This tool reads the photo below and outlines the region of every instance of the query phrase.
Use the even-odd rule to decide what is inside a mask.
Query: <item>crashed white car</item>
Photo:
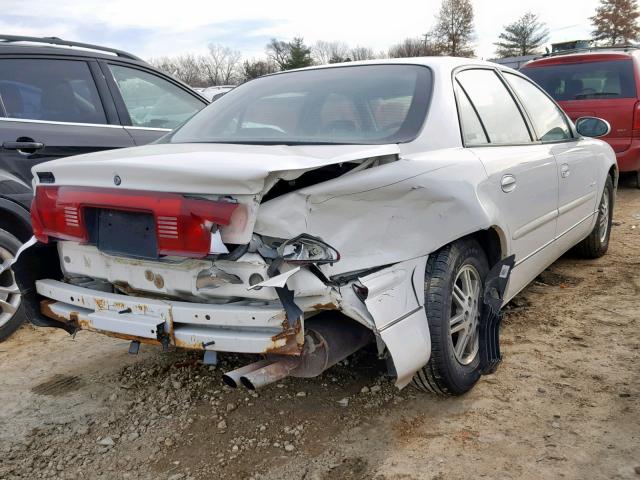
[[[369,343],[375,344],[401,388],[413,381],[420,388],[444,394],[460,394],[470,389],[486,368],[481,359],[500,360],[489,337],[497,335],[498,309],[573,245],[587,257],[599,257],[607,250],[617,178],[615,156],[608,144],[591,138],[609,133],[606,121],[585,116],[574,124],[540,88],[514,70],[474,59],[416,58],[352,63],[278,73],[246,83],[225,95],[156,145],[97,153],[40,164],[33,169],[36,192],[32,215],[36,244],[23,251],[14,267],[31,320],[38,325],[90,330],[130,340],[133,353],[141,343],[201,350],[211,363],[219,352],[261,353],[264,359],[226,375],[227,384],[257,388],[289,375],[312,377]],[[503,280],[501,288],[485,284]],[[491,296],[499,302],[490,309]]]

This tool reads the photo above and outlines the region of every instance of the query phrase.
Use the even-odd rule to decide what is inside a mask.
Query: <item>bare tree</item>
[[[271,73],[277,72],[279,70],[277,65],[270,61],[266,60],[259,60],[253,59],[251,60],[246,60],[242,63],[240,74],[242,83]]]
[[[162,57],[158,59],[152,59],[150,63],[166,73],[175,77],[193,87],[206,86],[201,72],[199,59],[192,54],[185,54],[172,57]]]
[[[608,45],[615,45],[619,43],[624,43],[637,40],[640,35],[640,29],[638,25],[638,20],[640,14],[636,0],[601,0],[601,4],[596,10],[596,14],[590,18],[595,28],[593,32],[594,40],[604,42]]]
[[[279,40],[272,38],[266,47],[267,55],[270,60],[277,65],[280,70],[284,70],[289,60],[290,52],[289,44],[287,42]]]
[[[311,49],[313,61],[317,64],[321,64],[338,63],[350,60],[350,50],[347,44],[343,42],[332,41],[332,42],[319,40],[313,45]]]
[[[348,55],[351,60],[354,61],[368,60],[376,58],[376,56],[372,48],[360,46],[355,47],[350,49]]]
[[[549,36],[549,32],[544,23],[540,22],[538,16],[531,12],[527,12],[516,21],[504,27],[504,31],[499,36],[499,41],[495,43],[497,50],[496,52],[500,57],[521,56],[536,54],[541,45],[546,42]]]
[[[443,0],[435,28],[432,33],[438,44],[442,45],[444,54],[454,56],[474,56],[473,47],[471,43],[474,29],[474,15],[471,0]]]
[[[423,38],[408,38],[400,43],[389,48],[387,56],[391,58],[401,58],[427,56],[435,56],[442,55],[443,47],[435,42],[433,40],[429,34],[423,36]]]
[[[149,60],[149,64],[153,66],[163,72],[169,75],[173,76],[177,76],[177,67],[174,58],[168,57],[163,57],[153,58]]]
[[[200,57],[200,63],[203,75],[206,79],[208,85],[228,85],[234,83],[239,75],[241,56],[240,52],[218,44],[209,44],[208,48],[209,50],[208,55]]]

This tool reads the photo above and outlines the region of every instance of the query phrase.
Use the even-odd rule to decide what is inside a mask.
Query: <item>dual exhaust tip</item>
[[[256,386],[249,375],[253,372],[267,367],[274,362],[269,360],[264,359],[244,366],[232,371],[225,373],[222,378],[223,382],[229,387],[236,388],[242,385],[251,390],[256,390]]]
[[[329,368],[374,340],[372,332],[363,326],[352,321],[336,318],[329,318],[319,322],[311,322],[306,331],[305,344],[300,356],[281,356],[270,359],[264,359],[250,364],[224,374],[222,378],[224,383],[233,388],[237,388],[240,384],[250,390],[255,390],[276,382],[290,376],[302,378],[309,378],[316,377]]]

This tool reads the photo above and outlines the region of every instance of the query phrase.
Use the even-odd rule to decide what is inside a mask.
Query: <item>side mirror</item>
[[[582,136],[596,138],[605,136],[609,134],[611,130],[610,124],[605,120],[595,117],[581,117],[576,120],[575,124],[577,132]]]

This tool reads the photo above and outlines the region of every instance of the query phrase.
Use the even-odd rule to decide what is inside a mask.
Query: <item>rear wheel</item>
[[[20,326],[24,320],[24,316],[21,303],[21,295],[11,270],[7,270],[0,274],[0,341],[7,339]],[[13,259],[22,243],[15,237],[4,230],[0,229],[0,263],[4,263]]]
[[[415,375],[413,382],[419,389],[443,395],[460,395],[470,390],[479,379],[479,323],[483,302],[484,280],[489,270],[488,262],[481,246],[474,239],[465,239],[453,243],[430,255],[427,264],[425,283],[425,307],[430,331],[432,352],[428,364]]]
[[[579,243],[576,247],[577,252],[584,258],[598,258],[604,255],[608,248],[610,236],[613,212],[614,198],[614,194],[613,183],[611,177],[607,176],[602,196],[599,204],[596,224],[589,236]]]

